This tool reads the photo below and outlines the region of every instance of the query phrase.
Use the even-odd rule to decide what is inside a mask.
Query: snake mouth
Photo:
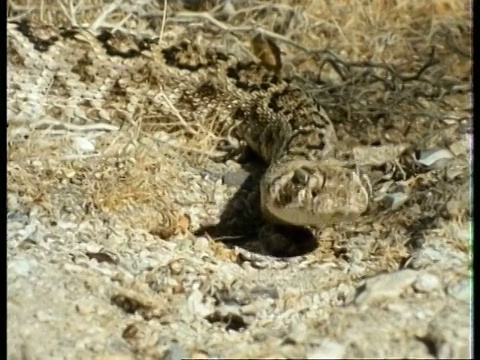
[[[369,198],[368,192],[356,171],[345,167],[340,164],[328,161],[322,162],[303,160],[272,166],[268,169],[261,182],[261,205],[264,213],[272,222],[284,223],[302,226],[320,227],[353,220],[359,216],[367,210]]]

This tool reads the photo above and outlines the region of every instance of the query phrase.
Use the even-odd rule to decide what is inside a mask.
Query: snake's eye
[[[296,182],[297,184],[306,185],[308,182],[309,177],[309,173],[303,169],[301,168],[294,170],[294,175],[292,180]]]

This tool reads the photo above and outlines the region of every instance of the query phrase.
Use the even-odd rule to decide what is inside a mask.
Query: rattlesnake
[[[40,118],[63,119],[73,122],[93,120],[110,121],[134,121],[140,113],[159,122],[182,116],[188,123],[195,123],[195,116],[228,122],[226,128],[236,128],[236,134],[269,165],[260,182],[261,206],[264,216],[272,223],[317,227],[354,218],[365,212],[369,202],[369,195],[364,182],[354,166],[340,162],[335,156],[335,130],[329,118],[317,101],[292,80],[282,75],[278,51],[274,43],[257,36],[252,43],[256,61],[241,61],[211,41],[207,35],[188,38],[187,33],[165,36],[160,46],[158,40],[102,31],[96,34],[80,29],[42,26],[25,22],[8,23],[8,120]],[[160,88],[164,97],[158,97]]]

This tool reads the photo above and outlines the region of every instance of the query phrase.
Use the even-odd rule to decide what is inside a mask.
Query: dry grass
[[[8,0],[9,17],[15,19],[27,16],[48,23],[71,25],[90,25],[90,29],[95,30],[102,26],[121,28],[136,23],[128,21],[137,14],[161,22],[166,19],[168,24],[174,22],[191,23],[203,21],[221,29],[240,33],[256,31],[264,32],[300,49],[330,49],[338,52],[352,60],[366,60],[383,61],[389,63],[401,62],[410,63],[412,57],[434,45],[439,46],[445,55],[470,54],[471,40],[470,3],[462,0],[437,0],[424,3],[407,0],[389,1],[385,0],[357,1],[284,1],[280,4],[255,1],[233,1],[233,7],[229,12],[228,20],[222,22],[214,16],[220,14],[220,20],[225,18],[217,8],[207,7],[210,11],[192,12],[181,8],[178,1],[166,1],[167,11],[161,11],[163,1],[115,1],[105,4],[101,1],[90,0],[78,1],[55,0],[36,2],[19,0],[15,1]],[[163,30],[165,24],[160,24],[159,32]],[[202,1],[207,4],[212,2]]]
[[[78,220],[99,216],[102,214],[136,228],[141,228],[166,238],[185,230],[179,228],[178,220],[182,219],[182,214],[179,208],[173,204],[170,195],[183,190],[175,182],[182,167],[180,162],[174,160],[174,156],[179,156],[173,150],[154,143],[149,145],[135,146],[130,132],[123,132],[113,138],[107,134],[98,136],[95,140],[96,151],[85,159],[76,152],[71,139],[66,137],[31,136],[23,142],[11,141],[8,151],[8,191],[19,194],[27,207],[38,203],[52,218],[67,220],[62,213],[65,209]]]

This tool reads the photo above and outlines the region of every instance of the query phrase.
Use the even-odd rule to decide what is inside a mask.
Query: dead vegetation
[[[468,3],[463,1],[436,1],[425,4],[418,4],[408,1],[389,2],[380,0],[376,1],[340,2],[320,1],[286,2],[279,4],[243,1],[201,1],[144,2],[115,1],[105,4],[95,1],[78,2],[57,0],[40,2],[37,6],[19,1],[8,1],[9,19],[31,18],[50,24],[70,26],[86,26],[95,34],[102,28],[120,31],[127,28],[141,33],[149,28],[162,39],[166,26],[186,26],[224,33],[245,52],[250,51],[244,43],[258,33],[277,42],[283,53],[284,70],[299,78],[321,100],[335,122],[356,124],[360,127],[394,129],[395,136],[409,130],[406,118],[428,118],[420,122],[420,132],[424,132],[426,125],[421,123],[437,123],[446,116],[445,111],[461,112],[470,108],[469,104],[459,103],[457,94],[468,94],[471,90],[471,31]],[[206,154],[214,154],[220,140],[212,131],[216,124],[188,124],[179,115],[176,120],[187,135],[194,135],[194,142],[190,148],[205,148]],[[148,122],[148,114],[140,114],[140,118],[130,120],[135,123]],[[381,140],[364,138],[361,143],[369,143]],[[345,133],[354,133],[356,129],[346,128]],[[164,128],[171,134],[176,129]]]

